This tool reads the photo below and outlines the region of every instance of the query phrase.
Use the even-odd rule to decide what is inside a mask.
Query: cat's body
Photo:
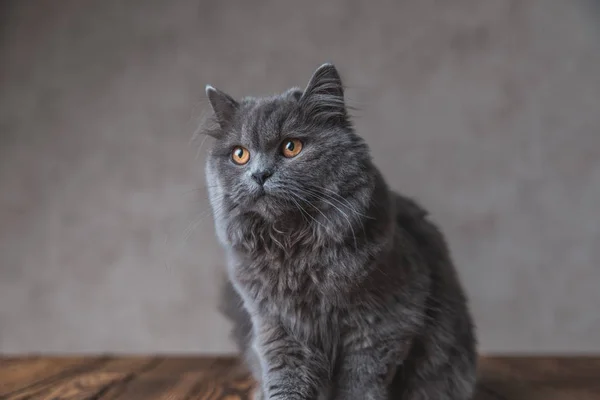
[[[328,64],[319,69],[304,92],[293,90],[269,99],[246,99],[240,103],[210,87],[207,92],[220,124],[211,134],[218,138],[207,163],[207,176],[218,236],[227,251],[230,283],[224,289],[224,311],[234,322],[234,335],[259,385],[256,399],[415,400],[468,400],[475,382],[476,355],[473,329],[465,299],[442,235],[416,203],[389,190],[378,169],[372,164],[366,144],[353,132],[343,102],[343,93],[336,69]]]

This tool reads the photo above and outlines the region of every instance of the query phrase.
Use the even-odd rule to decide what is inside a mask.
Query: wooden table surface
[[[65,399],[98,400],[174,400],[181,399],[224,400],[249,399],[253,384],[236,359],[228,358],[194,357],[108,357],[54,357],[0,358],[0,399],[42,399],[52,400]],[[480,367],[480,379],[476,400],[500,400],[504,399],[543,400],[571,399],[576,400],[600,399],[600,357],[482,357]]]

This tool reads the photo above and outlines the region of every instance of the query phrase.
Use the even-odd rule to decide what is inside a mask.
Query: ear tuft
[[[286,91],[284,94],[285,97],[292,99],[296,101],[299,101],[303,94],[303,91],[299,88],[297,87],[293,87]]]

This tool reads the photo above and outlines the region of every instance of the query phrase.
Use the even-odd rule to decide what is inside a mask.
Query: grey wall
[[[203,180],[204,147],[199,153],[189,141],[206,105],[203,88],[207,82],[237,95],[268,94],[306,82],[315,67],[325,61],[335,61],[347,81],[349,102],[358,107],[356,125],[372,147],[374,157],[393,187],[420,198],[445,230],[473,304],[483,351],[599,351],[600,339],[600,6],[594,1],[533,0],[381,1],[237,1],[24,1],[2,2],[0,62],[0,352],[185,351],[217,352],[233,350],[226,336],[227,324],[216,312],[215,296],[222,271],[222,254],[214,240]]]

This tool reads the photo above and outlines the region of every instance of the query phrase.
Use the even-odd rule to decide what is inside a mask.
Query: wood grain
[[[239,362],[232,358],[204,357],[106,357],[44,357],[0,358],[0,400],[180,400],[250,400],[254,384]],[[479,383],[475,400],[600,400],[600,357],[483,357],[480,364]]]
[[[20,359],[15,358],[5,359],[0,365],[0,398],[26,386],[33,386],[45,382],[49,382],[58,377],[66,374],[73,375],[81,371],[85,370],[86,366],[91,366],[91,360],[84,360],[81,358],[54,358],[54,359],[34,357],[29,357]]]

